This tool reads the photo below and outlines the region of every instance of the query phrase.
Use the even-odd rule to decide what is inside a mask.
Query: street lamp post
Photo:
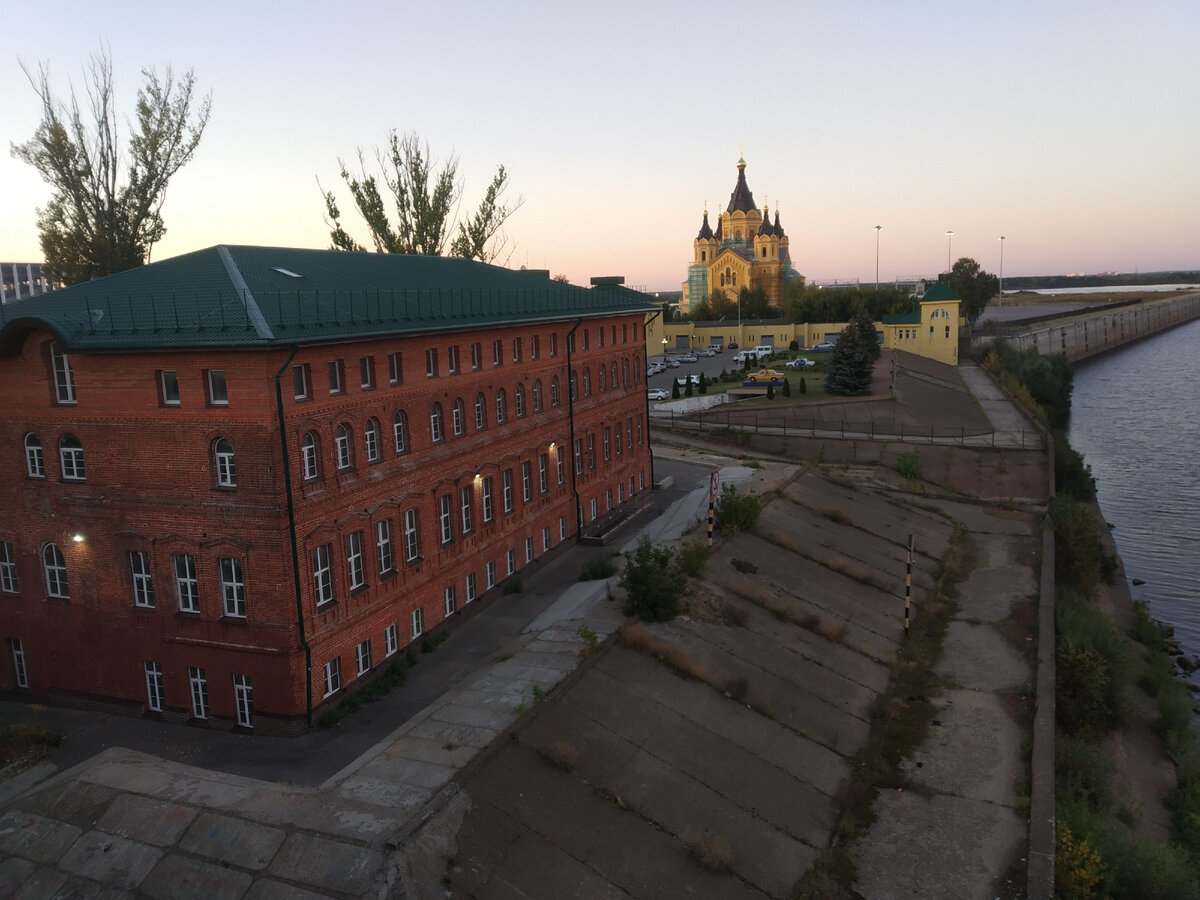
[[[1005,236],[1001,235],[999,238],[1000,244],[1000,255],[999,278],[999,292],[998,305],[1002,305],[1003,295],[1003,253]]]
[[[882,226],[877,224],[874,228],[876,235],[876,261],[875,284],[875,292],[878,293],[879,283],[879,239]]]
[[[952,243],[952,238],[954,234],[953,230],[948,230],[946,233],[948,240],[947,272],[949,274],[952,269],[951,261],[952,249],[951,251]]]

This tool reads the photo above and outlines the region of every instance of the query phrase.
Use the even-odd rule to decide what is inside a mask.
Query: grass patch
[[[711,549],[706,543],[696,542],[686,542],[679,551],[679,563],[684,572],[690,577],[697,578],[703,574],[704,569],[711,554]]]
[[[538,748],[539,754],[555,768],[564,773],[572,773],[578,764],[579,752],[572,744],[563,740],[554,740],[547,745]]]
[[[580,624],[575,633],[585,642],[585,647],[581,653],[583,655],[590,655],[598,651],[600,646],[600,642],[597,633],[586,622]]]
[[[776,529],[773,529],[762,536],[769,542],[789,551],[799,553],[799,547],[791,537],[783,532]]]
[[[621,642],[626,646],[664,663],[681,675],[710,683],[710,677],[705,667],[695,660],[687,650],[680,645],[655,637],[647,626],[640,624],[632,624],[621,630]]]
[[[849,526],[853,524],[852,517],[843,510],[837,507],[825,506],[815,506],[811,508],[814,513],[836,523]]]
[[[383,698],[394,688],[400,685],[405,681],[408,671],[417,664],[419,658],[410,646],[403,655],[396,657],[379,676],[363,688],[350,695],[335,708],[325,712],[317,720],[318,727],[324,729],[336,728],[344,720],[367,704]]]
[[[730,871],[733,866],[733,853],[728,841],[721,837],[695,832],[691,832],[684,837],[683,842],[685,849],[692,858],[705,869],[712,872],[721,873]]]
[[[0,771],[8,767],[23,768],[35,764],[46,757],[61,744],[62,736],[57,732],[40,725],[21,723],[13,723],[0,720]]]
[[[594,558],[584,565],[578,578],[580,582],[595,580],[604,580],[617,574],[616,553],[611,553],[604,556]]]

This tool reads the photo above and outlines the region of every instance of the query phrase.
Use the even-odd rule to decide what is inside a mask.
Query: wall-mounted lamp
[[[85,540],[84,536],[80,533],[76,533],[72,539],[75,543],[81,543]]]

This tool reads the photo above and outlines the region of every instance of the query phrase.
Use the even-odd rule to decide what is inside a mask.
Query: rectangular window
[[[513,486],[513,474],[511,469],[506,469],[502,475],[503,503],[503,508],[505,513],[512,513],[514,509]]]
[[[362,544],[362,532],[354,532],[347,537],[347,571],[350,589],[356,590],[366,586]]]
[[[369,639],[362,642],[356,646],[356,672],[357,676],[361,676],[368,672],[373,666],[372,643]]]
[[[452,498],[448,493],[439,497],[439,507],[440,541],[443,546],[450,544],[453,540],[452,505]]]
[[[297,401],[309,399],[309,384],[308,367],[305,365],[297,365],[292,367],[294,386],[294,397]]]
[[[419,637],[423,632],[423,608],[417,608],[411,612],[411,630],[413,639]]]
[[[340,658],[335,658],[324,664],[324,697],[328,697],[340,690],[341,686]]]
[[[225,374],[224,370],[207,370],[208,397],[210,405],[219,406],[228,406],[228,397]]]
[[[560,516],[559,523],[559,536],[560,541],[564,540],[568,537],[567,524],[567,520],[565,516]]]
[[[620,456],[623,454],[622,431],[622,423],[618,420],[615,424],[615,447],[617,455]]]
[[[549,484],[548,479],[548,455],[544,453],[539,455],[539,489],[542,494],[548,493]]]
[[[160,372],[160,382],[162,394],[162,401],[164,405],[171,406],[180,406],[180,399],[177,372],[172,370],[165,370]]]
[[[59,451],[63,480],[81,481],[86,480],[86,469],[83,449],[78,440],[72,437],[64,437],[60,442]]]
[[[520,363],[522,360],[522,340],[520,337],[512,338],[512,359],[514,363]]]
[[[400,352],[388,352],[389,383],[392,385],[398,385],[403,383],[403,374],[402,357]]]
[[[527,503],[531,502],[532,496],[532,476],[531,463],[527,461],[521,463],[522,481],[522,490],[523,502]]]
[[[516,557],[515,550],[510,548],[506,553],[506,563],[507,575],[511,575],[515,572],[516,562]]]
[[[411,563],[420,558],[417,511],[414,509],[410,509],[405,512],[404,529],[406,561]]]
[[[147,692],[147,706],[150,711],[161,712],[163,708],[163,676],[160,662],[144,662],[144,670]]]
[[[603,433],[603,457],[606,462],[611,460],[611,430],[609,427],[605,427]]]
[[[549,526],[545,526],[542,530],[542,542],[543,552],[548,551],[551,546],[551,534]]]
[[[51,349],[57,400],[58,404],[72,404],[76,403],[75,385],[72,368],[67,354],[59,344],[55,343]]]
[[[596,461],[595,440],[593,434],[587,434],[587,450],[588,466],[589,470],[595,470],[596,466]]]
[[[444,608],[445,616],[448,617],[453,614],[456,610],[457,603],[456,598],[456,586],[449,586],[444,589]]]
[[[489,589],[493,587],[496,583],[496,562],[493,560],[486,563],[485,570],[486,588]]]
[[[253,728],[253,690],[251,676],[242,674],[234,674],[235,703],[238,725],[242,727]]]
[[[485,524],[493,521],[494,517],[493,486],[493,479],[490,475],[482,479],[481,495],[483,520]]]
[[[243,581],[241,560],[233,558],[220,558],[219,563],[221,578],[223,605],[224,616],[244,618],[246,614],[245,587]]]
[[[460,496],[462,534],[469,534],[473,529],[473,516],[472,512],[473,498],[473,487],[468,486],[461,489]]]
[[[611,510],[613,506],[613,497],[611,489],[606,489],[606,512]]]
[[[472,369],[477,371],[482,368],[482,349],[480,343],[471,343],[471,363]]]
[[[216,479],[218,487],[236,487],[237,482],[235,454],[230,443],[226,439],[221,439],[216,442],[213,450],[216,467]]]
[[[438,377],[439,371],[438,351],[434,348],[430,348],[425,350],[426,372],[428,378]]]
[[[205,668],[189,667],[189,683],[193,714],[196,719],[207,720],[209,707],[206,674]]]
[[[549,336],[550,357],[558,357],[558,336],[556,332],[552,332]]]
[[[477,575],[473,572],[467,575],[465,580],[466,594],[466,602],[469,603],[475,600],[477,596]]]
[[[643,445],[643,414],[639,413],[637,421],[637,441],[638,445]]]
[[[360,385],[363,390],[373,389],[375,385],[375,379],[374,356],[365,356],[360,358],[359,362],[360,368]]]
[[[28,434],[25,439],[25,444],[27,472],[31,478],[45,478],[44,460],[41,442],[34,434]]]
[[[581,475],[583,471],[582,452],[582,440],[577,438],[574,442],[574,466],[576,475]]]
[[[146,608],[154,608],[154,596],[148,554],[140,551],[132,551],[129,556],[131,566],[133,590],[135,606]]]
[[[344,392],[344,374],[343,363],[341,359],[329,361],[327,364],[329,391],[330,395],[336,395]]]
[[[10,593],[17,593],[17,574],[12,543],[6,541],[0,543],[0,590]]]
[[[598,506],[597,501],[594,497],[590,502],[590,517],[589,521],[593,521],[597,518],[598,512]]]
[[[631,416],[627,421],[627,425],[626,429],[627,433],[627,449],[631,451],[634,449],[634,441],[633,420]]]
[[[525,559],[526,563],[532,562],[534,558],[534,541],[532,537],[527,537],[525,540]]]
[[[376,534],[378,569],[381,576],[393,571],[393,562],[392,545],[390,529],[390,520],[384,520],[377,523],[375,528]]]
[[[332,580],[330,544],[324,544],[315,548],[313,552],[313,567],[316,598],[316,602],[318,607],[330,602],[334,599]]]
[[[556,454],[557,483],[561,486],[561,485],[565,484],[565,471],[563,455],[561,448],[559,448]]]
[[[387,626],[384,633],[385,641],[385,654],[389,657],[395,654],[398,650],[398,623],[392,623]]]
[[[590,349],[590,329],[586,328],[583,331],[582,349],[586,351]]]
[[[179,612],[199,613],[198,583],[194,557],[184,554],[172,556]]]
[[[447,348],[448,366],[448,372],[451,374],[457,374],[459,371],[459,347],[456,345],[452,345]]]
[[[16,686],[20,688],[29,688],[29,683],[27,671],[25,654],[21,640],[14,638],[11,642],[15,674]]]
[[[598,330],[598,344],[599,348],[604,348],[605,344],[605,338],[604,329],[602,325]]]
[[[493,366],[496,367],[502,366],[503,362],[503,350],[502,341],[497,339],[492,341]]]
[[[540,358],[540,336],[535,334],[531,336],[530,340],[531,352],[531,359],[535,361]]]

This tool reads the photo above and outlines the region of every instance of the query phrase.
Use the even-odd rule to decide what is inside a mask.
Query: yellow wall
[[[898,349],[913,353],[919,356],[956,366],[958,362],[959,301],[920,302],[920,323],[906,324],[891,324],[883,326],[885,338],[883,347]]]

